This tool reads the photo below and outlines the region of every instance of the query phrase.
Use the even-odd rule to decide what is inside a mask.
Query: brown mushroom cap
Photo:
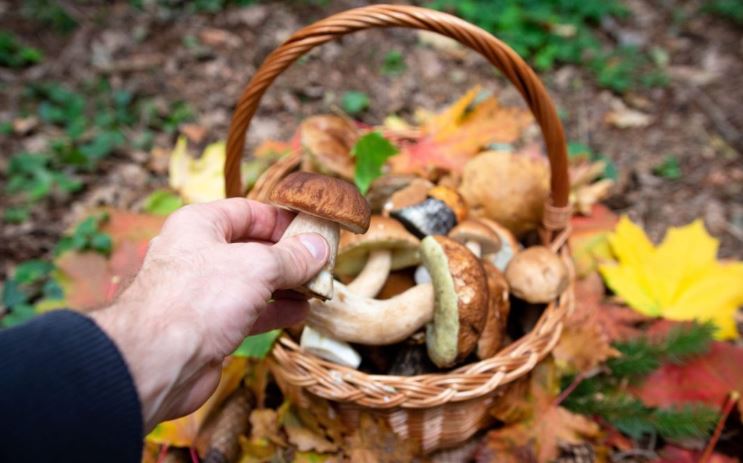
[[[464,245],[444,236],[428,236],[421,243],[421,255],[423,262],[431,276],[434,287],[435,306],[434,311],[434,321],[427,326],[426,340],[430,359],[439,367],[448,367],[463,359],[474,350],[486,321],[489,302],[486,275],[479,261]]]
[[[504,340],[507,320],[510,310],[510,306],[508,285],[503,273],[487,260],[481,261],[487,277],[489,300],[488,313],[481,337],[478,341],[477,354],[480,359],[484,359],[489,358],[496,354],[502,345]]]
[[[549,166],[543,159],[534,159],[524,155],[499,152],[485,152],[468,161],[463,170],[461,186],[459,190],[469,206],[472,216],[490,218],[505,226],[518,236],[537,227],[542,218],[544,204],[549,194]]]
[[[513,258],[506,269],[505,274],[511,293],[531,303],[545,303],[550,302],[557,298],[568,286],[569,280],[567,267],[557,255],[545,247],[541,246],[534,246],[522,251]]]
[[[480,244],[483,255],[490,254],[498,251],[501,247],[501,241],[499,235],[490,227],[478,220],[470,219],[460,223],[449,232],[448,236],[458,242],[465,244],[469,241],[474,241]]]
[[[369,228],[365,234],[358,234],[342,231],[340,237],[338,254],[335,269],[336,273],[343,275],[355,275],[362,269],[368,253],[374,250],[383,249],[390,250],[392,259],[390,268],[394,270],[414,265],[419,262],[419,240],[405,229],[398,221],[388,217],[375,215],[371,217]]]
[[[348,179],[352,179],[354,175],[355,162],[350,152],[358,138],[358,129],[347,119],[334,115],[318,115],[307,118],[303,121],[299,128],[301,144],[304,150],[302,155],[309,160],[314,170],[321,173],[336,175]]]
[[[368,229],[371,215],[368,203],[353,184],[343,180],[323,175],[305,172],[294,172],[283,178],[270,193],[269,201],[277,206],[304,213],[337,223],[343,227],[355,233],[363,233]]]

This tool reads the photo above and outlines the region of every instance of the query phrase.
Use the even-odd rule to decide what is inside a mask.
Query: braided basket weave
[[[570,270],[571,282],[567,290],[548,306],[533,330],[489,359],[465,365],[450,372],[406,377],[367,374],[323,360],[305,352],[288,336],[281,337],[272,352],[272,371],[285,394],[301,406],[310,406],[329,401],[348,427],[356,426],[361,412],[384,416],[397,435],[413,443],[422,453],[453,446],[466,440],[490,421],[488,411],[502,395],[506,385],[528,374],[553,348],[561,334],[564,316],[573,308],[573,265],[566,245],[570,212],[568,205],[569,183],[564,132],[553,104],[539,78],[512,49],[485,31],[449,14],[418,7],[394,5],[374,5],[342,12],[299,30],[268,56],[246,87],[238,102],[230,127],[225,168],[226,192],[229,197],[243,195],[240,174],[240,163],[243,155],[246,132],[262,96],[277,76],[310,49],[348,33],[371,28],[402,27],[432,31],[452,38],[478,52],[500,70],[520,92],[540,126],[545,141],[551,169],[551,194],[545,209],[540,235],[544,244],[557,252]],[[281,159],[265,172],[248,196],[263,201],[277,181],[287,174],[299,168],[300,154],[295,153]]]

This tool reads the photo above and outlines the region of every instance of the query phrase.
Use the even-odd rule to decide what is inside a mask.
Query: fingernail
[[[323,237],[317,234],[312,233],[308,234],[299,235],[299,240],[315,259],[320,260],[324,259],[328,251],[328,247],[327,243]]]

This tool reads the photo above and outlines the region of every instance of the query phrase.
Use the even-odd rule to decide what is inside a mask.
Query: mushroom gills
[[[363,269],[352,282],[347,285],[349,291],[359,296],[374,298],[384,285],[390,272],[392,259],[390,251],[385,249],[370,251],[365,265]]]
[[[429,356],[434,363],[441,367],[449,366],[454,363],[458,353],[457,348],[458,344],[459,330],[458,302],[453,279],[447,270],[449,266],[447,256],[436,242],[432,240],[423,240],[422,245],[422,257],[425,267],[428,271],[432,280],[436,282],[435,289],[435,323],[429,323],[426,328],[426,340]]]
[[[401,222],[405,227],[409,231],[417,237],[422,238],[429,235],[445,235],[457,224],[457,218],[453,210],[443,201],[436,198],[429,197],[419,203],[414,205],[391,211],[390,216]]]
[[[332,270],[335,265],[335,259],[337,252],[337,244],[339,239],[340,229],[339,224],[313,216],[307,213],[299,212],[292,222],[288,226],[282,238],[283,239],[306,233],[316,233],[321,235],[326,241],[330,247],[328,261],[319,273],[308,282],[304,288],[298,288],[299,291],[305,291],[311,297],[316,297],[324,299],[329,299],[333,297],[333,280]]]
[[[300,339],[300,346],[307,351],[319,357],[337,364],[356,369],[361,363],[361,356],[347,343],[328,337],[308,326],[305,326]]]
[[[379,300],[360,296],[351,292],[344,284],[335,281],[335,296],[328,301],[311,300],[307,324],[312,326],[338,340],[367,345],[387,345],[402,341],[432,320],[434,301],[433,288],[431,284],[417,285],[400,294],[389,299]]]

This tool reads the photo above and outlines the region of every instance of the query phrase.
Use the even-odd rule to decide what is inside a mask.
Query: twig
[[[722,406],[721,414],[714,432],[707,445],[702,455],[699,460],[699,463],[707,463],[709,460],[718,442],[725,425],[726,421],[734,406],[740,400],[740,395],[738,391],[731,391],[726,398],[726,399]]]
[[[559,394],[553,402],[553,406],[559,406],[578,386],[581,382],[587,378],[588,374],[585,372],[581,372],[575,377],[568,387]]]
[[[715,100],[709,95],[701,89],[690,87],[689,89],[697,103],[699,107],[705,114],[718,132],[727,142],[738,151],[743,151],[743,137],[740,132],[728,119]]]

